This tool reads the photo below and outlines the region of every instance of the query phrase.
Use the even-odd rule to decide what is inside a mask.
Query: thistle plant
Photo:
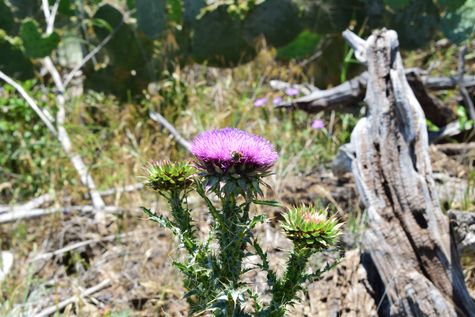
[[[335,246],[340,232],[340,223],[326,211],[310,206],[293,208],[284,214],[280,227],[293,243],[284,274],[279,277],[269,264],[267,254],[263,250],[253,232],[256,225],[266,221],[264,214],[253,215],[252,204],[279,206],[278,202],[261,200],[263,186],[267,186],[262,179],[271,174],[271,169],[279,157],[273,145],[263,138],[237,129],[226,128],[204,132],[194,139],[191,149],[195,160],[193,164],[183,163],[162,162],[150,165],[147,186],[168,201],[171,210],[170,217],[142,208],[150,219],[171,230],[187,253],[184,259],[174,263],[184,276],[185,297],[190,304],[190,315],[208,313],[217,316],[284,316],[289,306],[298,301],[298,292],[303,290],[307,282],[318,280],[323,273],[331,269],[337,262],[309,270],[308,264],[311,256]],[[198,225],[193,221],[187,198],[191,192],[195,192],[203,199],[212,219],[210,234],[206,239],[199,240],[196,234]],[[267,273],[269,300],[264,301],[261,294],[254,293],[250,284],[242,279],[246,271],[262,269]],[[258,254],[261,264],[251,268],[243,266],[244,258]]]

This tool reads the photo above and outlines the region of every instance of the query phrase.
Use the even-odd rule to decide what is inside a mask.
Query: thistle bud
[[[159,192],[176,192],[185,191],[191,188],[193,184],[193,177],[196,172],[195,168],[191,165],[185,162],[178,162],[161,161],[152,164],[148,170],[148,175],[146,185],[153,190]]]
[[[340,228],[342,224],[338,222],[336,218],[329,216],[327,209],[323,210],[310,206],[303,206],[291,209],[288,213],[284,215],[284,219],[281,223],[281,226],[288,238],[300,247],[305,247],[319,251],[329,248],[336,243],[341,232]]]

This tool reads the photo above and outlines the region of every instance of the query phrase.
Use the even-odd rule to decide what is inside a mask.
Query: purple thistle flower
[[[261,107],[265,105],[267,103],[268,99],[266,98],[259,98],[254,101],[254,106],[257,107]]]
[[[324,128],[325,126],[325,125],[323,121],[319,119],[316,119],[312,121],[311,127],[314,129],[319,130]]]
[[[285,93],[289,96],[295,96],[299,94],[300,93],[299,89],[292,87],[290,87],[286,89]]]
[[[204,169],[213,174],[217,172],[220,174],[225,173],[232,168],[234,172],[247,174],[251,172],[264,172],[272,166],[279,157],[273,146],[270,142],[263,138],[235,128],[223,128],[225,129],[207,131],[200,134],[192,141],[191,151],[198,161],[198,168]]]
[[[281,104],[283,100],[282,97],[278,96],[280,97],[275,97],[273,100],[273,104],[275,105],[279,105]]]

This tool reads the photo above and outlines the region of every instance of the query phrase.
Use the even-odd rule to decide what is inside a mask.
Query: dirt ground
[[[0,226],[0,236],[10,236],[10,247],[15,257],[14,268],[5,282],[5,287],[18,297],[8,298],[11,316],[34,316],[45,308],[56,305],[64,299],[73,297],[75,303],[67,304],[63,316],[186,316],[187,309],[179,274],[172,264],[172,260],[180,256],[180,251],[170,234],[156,224],[145,220],[138,207],[144,205],[166,213],[166,206],[155,203],[155,196],[143,189],[106,197],[108,204],[118,204],[122,209],[121,213],[110,214],[98,224],[97,218],[87,214],[61,214]],[[346,224],[346,232],[340,244],[347,250],[353,250],[346,257],[358,257],[359,238],[364,230],[364,213],[358,201],[358,197],[350,174],[336,179],[329,170],[318,170],[308,175],[291,177],[279,186],[278,194],[268,192],[269,198],[277,198],[289,205],[305,202],[309,203],[319,199],[321,203],[334,203]],[[468,171],[462,159],[456,156],[451,157],[433,149],[432,154],[435,177],[440,186],[439,191],[442,202],[450,197],[452,207],[463,195],[459,192]],[[279,217],[278,210],[260,207],[256,212],[265,212],[271,221],[257,228],[257,235],[270,256],[271,265],[278,268],[286,259],[283,252],[291,247],[290,242],[285,238],[276,225]],[[318,282],[309,286],[307,293],[303,294],[303,303],[294,308],[293,316],[324,316],[329,312],[316,306],[315,296],[321,298],[325,289]],[[194,219],[201,225],[202,235],[206,234],[209,222],[202,206],[195,200]],[[475,291],[475,268],[465,258],[467,281],[471,290]],[[254,283],[259,291],[263,291],[264,276],[255,273],[246,275],[246,280]],[[79,296],[87,289],[109,279],[107,287],[89,296]],[[331,272],[322,282],[336,277]],[[354,298],[365,306],[364,298]],[[250,257],[249,262],[257,260]]]

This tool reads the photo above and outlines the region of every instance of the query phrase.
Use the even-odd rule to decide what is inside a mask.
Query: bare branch
[[[47,22],[50,20],[51,13],[50,12],[48,0],[42,0],[42,7],[43,13]]]
[[[36,103],[21,86],[17,83],[10,77],[1,71],[0,72],[0,78],[8,84],[15,88],[18,92],[25,100],[28,104],[35,112],[40,118],[47,127],[50,132],[55,136],[58,134],[54,126],[48,117],[48,116]]]
[[[50,34],[53,33],[54,29],[55,17],[56,19],[58,9],[59,7],[60,0],[56,0],[50,11],[50,16],[47,22],[46,34]]]
[[[435,145],[438,150],[448,155],[457,155],[467,153],[471,151],[475,151],[475,142],[471,142],[469,143],[457,143],[439,144]]]
[[[272,89],[280,91],[284,91],[289,88],[295,88],[307,95],[310,94],[315,91],[319,91],[320,90],[316,87],[310,84],[292,84],[284,81],[278,80],[270,80],[269,83]]]
[[[58,256],[73,250],[89,245],[109,241],[113,241],[118,239],[122,239],[128,237],[137,232],[138,231],[134,231],[125,233],[119,235],[115,234],[95,239],[90,239],[71,244],[57,250],[50,252],[40,254],[27,261],[30,262],[35,262],[41,260],[46,260],[52,257]],[[141,234],[145,230],[140,230]]]
[[[54,201],[54,195],[49,194],[45,194],[24,203],[16,206],[0,205],[0,214],[6,212],[12,212],[18,210],[36,209],[41,206],[50,203]],[[122,193],[126,193],[140,190],[144,188],[144,184],[142,182],[133,184],[111,188],[104,190],[98,192],[102,196],[109,196]],[[68,196],[63,199],[68,201],[71,197]]]
[[[0,206],[0,213],[16,210],[23,209],[34,209],[44,204],[52,202],[54,198],[54,196],[50,194],[44,194],[25,203],[17,206]]]
[[[283,102],[275,106],[279,108],[283,107],[296,108],[311,113],[335,110],[339,111],[354,112],[358,110],[358,104],[363,101],[367,86],[368,72],[363,73],[337,86],[324,90],[312,89],[311,93],[306,89],[302,90],[306,95],[287,102]],[[405,72],[408,81],[429,120],[439,126],[445,126],[456,118],[455,113],[440,100],[433,95],[428,89],[436,90],[453,88],[457,87],[458,83],[456,76],[448,77],[428,77],[423,69],[407,69]],[[274,89],[281,90],[294,85],[280,81],[272,80],[269,84]],[[475,76],[464,76],[465,87],[471,87],[475,86]],[[306,85],[300,85],[299,88],[306,88]]]
[[[435,90],[439,90],[452,89],[458,85],[459,80],[457,76],[443,77],[428,77],[422,76],[423,81],[425,86],[430,89]],[[475,87],[475,76],[463,75],[463,81],[466,87]]]
[[[66,88],[74,77],[86,63],[98,53],[113,37],[124,23],[124,19],[121,20],[121,21],[115,28],[107,37],[103,39],[101,43],[97,46],[83,58],[79,64],[73,68],[73,70],[65,77],[64,82],[64,87]]]
[[[355,52],[355,58],[362,63],[366,63],[366,49],[367,45],[366,41],[361,38],[350,30],[346,30],[342,33],[343,37],[352,48]]]
[[[459,72],[459,86],[460,92],[463,98],[465,105],[468,110],[470,118],[475,122],[475,108],[472,100],[471,99],[469,94],[464,83],[465,61],[465,57],[467,50],[466,44],[460,49],[459,54],[458,70]]]
[[[367,72],[365,72],[360,75],[342,84],[326,90],[316,90],[305,96],[296,99],[290,102],[287,102],[276,105],[276,107],[296,107],[310,113],[316,113],[321,111],[336,110],[345,110],[354,108],[354,105],[363,100],[368,76]]]
[[[0,223],[8,223],[23,219],[31,219],[52,214],[57,213],[70,213],[75,212],[86,213],[90,213],[99,211],[105,213],[117,213],[121,211],[120,207],[112,206],[108,206],[98,209],[93,206],[72,206],[70,207],[57,208],[55,207],[42,209],[20,208],[15,208],[11,211],[0,214]]]
[[[160,114],[152,111],[149,114],[150,118],[164,126],[175,138],[177,142],[183,146],[186,150],[191,151],[191,143],[184,138],[174,127],[169,121]]]
[[[56,97],[58,109],[56,120],[58,134],[58,138],[66,154],[67,154],[80,177],[82,184],[88,188],[94,206],[97,210],[102,208],[106,205],[98,193],[96,189],[95,183],[89,172],[89,170],[78,153],[74,152],[70,138],[64,126],[66,113],[65,108],[66,101],[64,94],[64,86],[60,75],[49,57],[43,58],[43,65],[50,74],[54,82],[57,89]]]
[[[69,298],[62,301],[55,305],[49,307],[43,310],[38,314],[33,317],[45,317],[53,314],[61,310],[70,304],[74,303],[78,299],[78,296],[73,296]],[[87,289],[80,293],[79,298],[87,297],[99,291],[112,285],[111,280],[107,279],[92,287]]]

